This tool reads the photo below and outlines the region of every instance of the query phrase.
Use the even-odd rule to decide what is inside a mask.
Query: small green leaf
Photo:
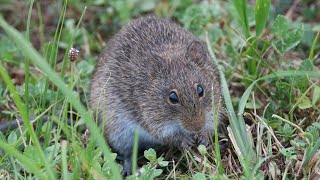
[[[15,132],[16,131],[12,131],[8,137],[8,143],[10,144],[14,144],[17,140],[17,136]]]
[[[205,146],[203,145],[199,145],[198,148],[197,148],[201,155],[204,156],[206,153],[207,155],[207,150]]]
[[[292,130],[293,130],[291,126],[289,124],[285,124],[282,129],[282,131],[284,134],[285,135],[289,137],[292,135]]]
[[[300,77],[293,77],[292,79],[294,80],[293,83],[294,86],[300,89],[301,92],[305,92],[309,86],[309,79],[307,75]],[[313,71],[314,67],[314,66],[311,60],[309,59],[305,59],[307,60],[302,61],[301,66],[300,64],[299,70],[304,71]]]
[[[162,169],[154,169],[152,172],[151,177],[150,175],[150,179],[154,179],[156,177],[161,175],[163,171]]]
[[[307,143],[303,140],[290,140],[290,143],[293,147],[298,148],[302,148],[307,146]]]
[[[80,73],[81,77],[86,77],[90,75],[93,71],[94,69],[94,65],[91,64],[86,61],[81,61],[77,64],[77,68]]]
[[[295,151],[293,147],[288,147],[290,148],[284,148],[280,150],[280,153],[284,155],[287,159],[296,159],[296,155]]]
[[[154,149],[150,148],[150,149],[144,151],[144,155],[146,159],[147,159],[151,162],[153,162],[157,159],[156,156],[156,151]]]
[[[194,4],[189,6],[185,11],[185,12],[182,17],[181,20],[184,25],[184,27],[192,32],[197,35],[201,35],[203,32],[203,30],[211,20],[211,14],[210,9],[208,5],[203,3],[198,3],[200,4]]]
[[[304,71],[313,71],[314,70],[314,66],[312,60],[308,59],[307,59],[303,61],[302,60],[301,66],[300,64],[299,70]]]
[[[192,180],[206,180],[206,178],[205,174],[201,173],[199,173],[197,172],[192,178]]]
[[[91,168],[92,168],[97,171],[100,172],[102,172],[101,164],[96,160],[92,160],[94,161],[91,161]]]
[[[14,57],[14,56],[19,53],[17,49],[14,45],[12,41],[6,36],[3,36],[0,41],[0,57],[2,60],[6,60],[6,59],[10,61],[15,58]]]
[[[103,153],[101,148],[96,148],[98,149],[94,150],[94,155],[93,159],[96,160],[100,159]]]
[[[319,122],[316,122],[312,123],[312,127],[313,126],[316,128],[320,129],[320,123]]]
[[[304,96],[301,100],[298,106],[300,109],[307,109],[311,107],[312,107],[312,103],[311,102],[309,98],[308,100],[308,98]]]
[[[44,150],[44,154],[45,153],[47,157],[56,157],[58,154],[60,150],[60,144],[58,143],[53,145],[52,145],[48,147]]]
[[[168,166],[169,162],[167,161],[159,161],[158,163],[161,167],[165,167]]]
[[[162,157],[160,157],[156,160],[159,162],[164,160],[164,158]]]
[[[158,169],[149,169],[148,166],[143,166],[140,171],[141,173],[140,177],[138,178],[141,179],[154,179],[156,177],[161,175],[163,171],[164,170]],[[136,179],[135,177],[134,179]]]
[[[255,99],[254,103],[252,100],[251,100],[246,103],[246,108],[249,109],[260,109],[262,106],[263,108],[263,106],[262,102],[258,99]]]
[[[42,165],[41,164],[41,160],[38,154],[37,153],[36,148],[34,146],[30,145],[28,145],[25,149],[23,153],[26,156],[31,160],[32,160],[34,165],[35,163],[38,166]]]
[[[105,175],[110,175],[111,174],[111,170],[109,166],[108,167],[108,162],[106,162],[102,165],[101,172]]]
[[[287,19],[282,15],[278,15],[275,21],[274,22],[272,29],[273,34],[277,37],[276,38],[280,40],[281,39],[285,36],[288,32],[289,27]]]
[[[159,157],[157,160],[157,163],[162,167],[164,167],[168,165],[168,161],[164,161],[164,158],[163,157]]]
[[[315,105],[318,100],[319,100],[320,96],[320,87],[316,86],[315,86],[312,97],[312,105]]]
[[[105,162],[105,164],[104,162],[101,168],[101,171],[103,175],[104,175],[106,179],[113,179],[112,176],[111,167],[110,169],[109,162]],[[123,170],[123,166],[120,164],[115,164],[117,165],[120,172]]]
[[[49,121],[46,122],[42,125],[41,130],[44,134],[45,133],[49,130],[47,129],[50,129],[50,126],[51,122]]]
[[[285,16],[279,15],[278,15],[274,23],[273,24],[272,31],[275,36],[277,40],[276,41],[272,41],[272,45],[277,52],[282,55],[283,54],[292,48],[298,45],[302,38],[304,33],[304,29],[302,24],[299,28],[298,28],[289,23]]]
[[[148,1],[141,1],[141,3],[139,9],[142,11],[150,11],[154,9],[157,3],[155,2],[157,1],[152,0],[154,1],[150,1],[150,0]]]
[[[287,35],[284,37],[288,37],[285,40],[286,49],[288,50],[298,45],[302,38],[304,33],[304,28],[302,24],[300,27],[294,30],[287,32]]]
[[[260,36],[265,26],[268,19],[270,7],[270,0],[257,0],[256,3],[255,11],[256,29],[256,36]]]

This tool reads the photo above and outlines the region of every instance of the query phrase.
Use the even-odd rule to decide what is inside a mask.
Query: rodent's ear
[[[199,65],[203,65],[208,59],[206,50],[202,43],[198,41],[194,41],[190,43],[187,49],[186,56],[186,58],[190,60]]]

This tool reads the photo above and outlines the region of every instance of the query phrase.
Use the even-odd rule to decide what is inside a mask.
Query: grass
[[[260,0],[253,2],[245,0],[237,1],[160,1],[152,0],[145,3],[130,0],[105,2],[92,0],[81,2],[71,0],[46,3],[31,0],[27,2],[17,1],[1,1],[0,15],[0,123],[17,118],[23,119],[24,124],[18,128],[0,135],[0,179],[25,179],[29,178],[48,179],[120,179],[121,165],[115,161],[116,155],[111,152],[93,118],[87,104],[88,85],[96,60],[104,45],[105,41],[118,31],[120,27],[136,17],[149,13],[174,19],[205,42],[212,58],[219,65],[224,101],[229,118],[230,125],[225,133],[213,138],[214,148],[208,149],[200,146],[192,151],[181,153],[175,150],[151,149],[138,156],[134,150],[132,171],[140,174],[140,179],[170,179],[174,178],[213,179],[234,179],[317,178],[320,142],[320,80],[319,27],[316,22],[320,17],[320,13],[316,10],[319,4],[312,2],[303,2],[293,3],[289,0],[280,1]],[[78,60],[73,62],[68,59],[68,53],[71,46],[80,49]],[[228,138],[230,145],[225,152],[220,152],[218,141],[222,138]],[[13,7],[18,8],[24,16],[20,17],[13,11]],[[49,121],[42,123],[44,113],[49,117]],[[36,115],[36,121],[30,121],[29,115]],[[75,120],[71,125],[67,123],[70,118]],[[90,135],[83,131],[87,128]],[[127,179],[136,179],[133,175]]]

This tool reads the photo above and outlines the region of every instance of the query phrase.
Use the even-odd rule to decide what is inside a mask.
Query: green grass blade
[[[238,113],[242,115],[244,111],[245,107],[246,104],[254,86],[255,86],[257,82],[268,79],[269,80],[273,80],[286,77],[296,77],[307,76],[320,79],[320,72],[312,71],[294,71],[291,70],[287,71],[283,71],[275,72],[272,74],[267,75],[260,78],[254,81],[246,90],[242,96],[239,103]]]
[[[250,145],[249,140],[246,133],[244,121],[243,119],[238,119],[235,112],[233,107],[227,82],[224,76],[224,74],[220,68],[218,68],[220,77],[221,85],[222,90],[221,90],[225,104],[226,106],[229,119],[230,125],[238,146],[241,151],[242,156],[238,157],[242,165],[246,175],[248,178],[250,175],[250,171],[249,169],[254,167],[251,163],[255,162],[254,161],[255,157],[251,156],[255,153],[251,153],[254,151]],[[218,63],[212,50],[212,48],[208,38],[206,38],[207,47],[210,55],[214,63],[218,66]],[[248,170],[248,168],[245,167],[249,162],[250,166]],[[246,160],[247,162],[244,161]]]
[[[62,177],[64,178],[61,178],[65,180],[69,179],[68,176],[67,158],[67,141],[63,140],[61,143],[61,151],[62,167],[61,165],[62,169]]]
[[[33,63],[40,68],[55,85],[59,88],[66,98],[74,107],[83,118],[90,131],[92,134],[91,138],[95,138],[104,151],[104,155],[109,159],[110,159],[109,163],[110,167],[115,179],[119,179],[121,178],[119,170],[114,161],[110,160],[112,159],[111,153],[100,131],[93,120],[91,115],[77,99],[73,91],[69,89],[59,76],[53,71],[45,60],[32,46],[30,42],[26,41],[20,33],[15,29],[6,23],[2,16],[0,16],[0,25],[12,38],[19,48],[22,54],[29,58]]]
[[[132,174],[135,175],[136,173],[137,167],[137,163],[138,149],[139,133],[139,128],[137,128],[134,135],[134,142],[133,146],[132,159]]]
[[[4,142],[0,140],[0,147],[5,150],[5,151],[13,156],[19,160],[21,164],[22,164],[26,167],[28,167],[28,171],[32,172],[33,173],[40,179],[48,179],[47,175],[46,177],[44,173],[44,172],[41,171],[40,167],[35,166],[32,162],[32,160],[31,160],[24,155],[23,155],[11,145]]]
[[[25,102],[29,102],[29,79],[30,75],[29,68],[30,61],[27,57],[25,60],[25,73],[24,92]],[[30,4],[29,9],[27,21],[26,34],[26,38],[29,42],[30,38],[30,24],[32,12],[33,4],[34,4],[34,0],[30,0]],[[29,115],[29,106],[30,105],[26,104],[26,111],[28,117]]]
[[[306,156],[303,162],[303,166],[306,167],[308,164],[310,160],[318,151],[320,147],[320,139],[318,139],[315,144],[313,148],[312,149],[309,154],[306,154]]]
[[[39,1],[35,2],[37,3],[37,15],[39,19],[39,34],[40,42],[41,46],[43,46],[45,41],[44,28],[43,16],[42,15],[40,2]],[[41,52],[44,53],[44,52],[45,51]]]
[[[58,50],[58,45],[60,41],[60,36],[64,23],[65,16],[67,5],[67,1],[64,1],[63,7],[60,15],[59,18],[52,43],[51,42],[50,52],[49,59],[48,57],[49,66],[52,67],[53,61],[55,62],[56,62],[56,59]],[[49,84],[49,79],[47,78],[46,77],[45,88],[41,97],[47,97],[47,93]],[[45,105],[45,98],[43,98],[41,102],[40,100],[41,106],[42,107],[46,106]],[[50,99],[50,104],[52,101],[52,96]],[[52,112],[54,113],[55,111],[55,107]],[[54,65],[55,67],[56,63]],[[53,86],[52,89],[53,91]],[[55,59],[55,61],[53,60]],[[47,54],[46,55],[47,57]]]
[[[271,157],[266,157],[257,162],[257,163],[252,171],[252,174],[250,178],[248,179],[258,179],[254,176],[257,175],[257,172],[258,174],[260,167],[261,169],[262,164],[264,163],[272,157],[270,156]]]
[[[221,110],[215,110],[214,102],[212,99],[212,110],[214,114],[214,145],[215,153],[216,157],[215,157],[218,169],[219,174],[222,175],[224,174],[224,169],[223,169],[221,156],[219,144],[218,135],[218,112]]]
[[[232,0],[233,4],[236,9],[239,16],[239,21],[241,25],[246,38],[250,37],[249,27],[247,13],[247,0]]]
[[[37,150],[40,156],[40,158],[44,164],[46,170],[50,179],[54,180],[55,178],[55,176],[52,170],[51,171],[50,163],[47,161],[43,151],[42,150],[38,139],[32,127],[28,116],[27,111],[24,104],[23,104],[21,99],[16,90],[7,72],[1,63],[0,64],[0,75],[1,75],[9,90],[13,96],[13,99],[19,111],[25,125]],[[0,19],[0,24],[2,25],[3,20],[1,16]],[[24,37],[20,34],[19,34],[22,39]]]
[[[72,45],[72,43],[74,40],[77,32],[80,26],[80,22],[81,23],[87,8],[88,7],[85,7],[82,13],[75,29],[75,31],[71,37],[68,43],[67,49],[71,49]],[[62,79],[65,74],[65,70],[67,65],[68,59],[68,51],[67,51],[64,56],[62,66],[60,78],[61,77]]]
[[[255,11],[256,29],[256,35],[257,37],[260,36],[267,22],[269,14],[270,6],[270,0],[257,0],[256,3]]]
[[[319,37],[320,32],[318,32],[313,42],[309,55],[309,59],[313,61],[311,62],[314,62],[314,52],[316,45],[317,41]]]

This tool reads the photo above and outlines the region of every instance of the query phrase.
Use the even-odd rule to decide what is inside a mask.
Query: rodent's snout
[[[185,121],[183,124],[184,128],[190,132],[192,133],[196,133],[195,134],[199,132],[203,129],[205,125],[205,121],[198,121],[194,119],[189,120],[191,121]]]
[[[203,129],[204,125],[202,125],[202,123],[194,127],[192,131],[193,133],[197,133],[201,131]]]

